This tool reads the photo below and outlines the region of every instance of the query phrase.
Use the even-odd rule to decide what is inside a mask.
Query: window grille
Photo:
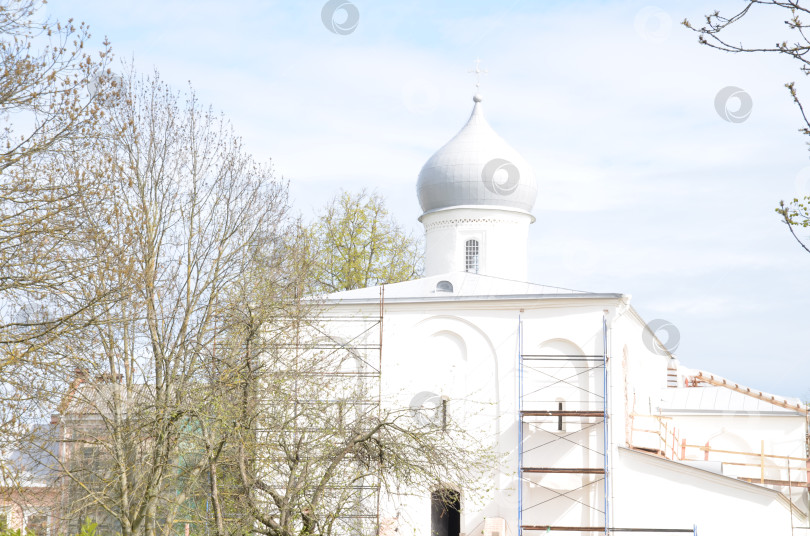
[[[479,244],[477,240],[472,239],[466,241],[465,262],[465,272],[478,273],[479,271]]]

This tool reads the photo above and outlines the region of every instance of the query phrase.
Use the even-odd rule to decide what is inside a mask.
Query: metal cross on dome
[[[476,91],[478,91],[480,84],[480,78],[482,74],[488,74],[488,70],[481,70],[480,65],[480,59],[475,59],[475,70],[469,70],[468,73],[473,73],[476,77]]]

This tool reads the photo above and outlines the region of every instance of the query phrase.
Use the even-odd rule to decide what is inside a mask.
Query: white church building
[[[500,463],[490,487],[472,492],[446,482],[458,499],[458,510],[436,507],[445,490],[406,500],[384,512],[385,534],[452,536],[510,536],[558,533],[578,535],[679,533],[706,536],[781,536],[809,534],[808,495],[807,410],[801,401],[768,394],[683,364],[666,350],[625,294],[584,292],[527,283],[528,231],[538,187],[530,165],[486,123],[480,96],[475,96],[472,114],[460,132],[430,158],[420,172],[417,187],[426,239],[425,277],[412,281],[327,295],[330,314],[338,318],[381,316],[381,384],[384,392],[395,393],[404,407],[442,406],[455,418],[468,418],[491,435]],[[463,409],[475,403],[475,412]]]

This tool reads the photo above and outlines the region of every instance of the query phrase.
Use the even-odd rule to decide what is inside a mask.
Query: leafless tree
[[[192,90],[179,95],[155,76],[145,79],[133,74],[125,83],[125,93],[110,106],[95,144],[70,163],[69,172],[96,178],[102,186],[80,197],[84,221],[79,237],[93,257],[92,269],[82,287],[83,297],[109,296],[75,314],[80,326],[37,351],[48,363],[46,383],[37,392],[37,399],[48,408],[60,404],[62,453],[57,461],[64,482],[66,515],[79,522],[86,512],[99,517],[101,526],[125,535],[173,533],[172,514],[199,489],[199,478],[207,466],[188,446],[194,434],[207,372],[214,357],[216,342],[230,294],[244,272],[279,245],[287,215],[286,185],[274,178],[270,167],[253,162],[225,119],[200,105]],[[73,385],[65,386],[64,377],[75,374]]]
[[[52,271],[61,278],[57,284],[37,284],[35,319],[5,324],[4,385],[26,415],[21,430],[56,415],[46,437],[20,439],[17,446],[35,451],[40,464],[59,476],[61,522],[58,532],[75,533],[86,516],[98,521],[101,534],[170,536],[179,526],[223,536],[255,532],[274,535],[335,534],[374,526],[367,494],[421,491],[446,478],[465,483],[486,469],[481,446],[450,419],[439,427],[413,421],[411,411],[385,399],[357,373],[358,355],[340,343],[337,351],[323,351],[320,340],[338,341],[321,319],[324,305],[309,297],[318,261],[307,229],[289,216],[286,185],[248,155],[226,120],[200,105],[192,90],[179,94],[158,79],[130,74],[105,100],[88,138],[65,138],[47,159],[23,158],[9,168],[27,172],[41,165],[53,179],[66,178],[65,210],[53,196],[38,198],[37,224],[43,228],[42,239],[21,245],[32,256],[31,274]],[[6,221],[22,230],[25,214],[9,211]],[[26,331],[36,324],[52,333]],[[24,243],[32,235],[26,231],[17,234]],[[60,233],[48,234],[58,222]]]
[[[4,74],[0,78],[0,221],[0,311],[0,343],[30,339],[53,330],[57,323],[84,305],[63,300],[58,306],[42,296],[62,294],[75,298],[75,275],[86,259],[80,248],[71,238],[75,229],[81,226],[81,214],[77,211],[78,198],[82,191],[95,186],[86,175],[68,175],[67,170],[76,153],[93,144],[105,101],[117,95],[116,83],[108,67],[111,47],[106,43],[96,59],[84,47],[90,36],[87,26],[69,21],[65,24],[40,19],[41,0],[3,0],[0,4],[0,60]]]
[[[78,238],[86,230],[82,220],[80,197],[98,188],[97,182],[83,174],[74,175],[67,172],[75,155],[93,144],[105,101],[116,96],[116,85],[109,70],[110,46],[106,41],[96,55],[85,49],[90,35],[86,24],[48,20],[42,15],[43,0],[1,0],[0,5],[0,233],[0,419],[0,450],[8,452],[17,440],[28,435],[22,421],[36,413],[35,385],[43,387],[39,370],[45,366],[39,350],[76,326],[77,315],[106,297],[86,294],[81,288],[94,259]],[[0,459],[5,486],[16,471]]]
[[[798,62],[800,71],[805,76],[810,75],[810,38],[807,18],[810,14],[810,8],[798,0],[745,0],[744,5],[731,15],[722,15],[718,10],[706,15],[704,25],[697,27],[685,19],[683,25],[698,33],[698,40],[700,44],[728,53],[771,53],[789,57]],[[759,21],[757,11],[776,10],[783,13],[786,34],[777,36],[769,43],[744,44],[736,35],[732,35],[734,29],[743,26],[746,22],[755,23]],[[781,200],[776,210],[788,227],[791,234],[805,251],[810,253],[810,245],[795,233],[798,228],[810,228],[810,218],[808,212],[809,196],[786,202]],[[800,113],[804,125],[798,130],[806,136],[810,136],[810,119],[800,98],[795,82],[784,83]]]
[[[493,458],[486,444],[461,422],[451,418],[415,420],[412,409],[397,401],[397,394],[380,392],[373,348],[365,332],[350,340],[338,335],[348,327],[340,320],[300,314],[312,311],[298,311],[298,316],[274,317],[272,322],[234,345],[244,351],[242,365],[231,369],[240,370],[239,389],[230,406],[238,425],[231,433],[235,444],[230,454],[235,457],[245,510],[250,514],[254,532],[274,536],[332,535],[379,532],[380,502],[410,494],[426,494],[437,485],[449,481],[475,491],[479,477],[491,470]]]

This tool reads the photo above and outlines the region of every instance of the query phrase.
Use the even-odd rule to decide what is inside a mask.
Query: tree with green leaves
[[[314,272],[313,279],[316,291],[335,292],[409,280],[419,277],[422,272],[422,242],[396,221],[385,206],[384,198],[378,193],[364,190],[354,194],[344,191],[325,205],[308,229],[314,261]]]
[[[802,0],[745,0],[744,5],[730,15],[724,15],[716,10],[705,16],[705,24],[699,27],[695,26],[686,18],[681,24],[697,33],[699,44],[728,53],[762,53],[775,54],[791,58],[799,63],[799,71],[806,76],[810,75],[810,25],[808,21],[810,14],[810,6],[802,5]],[[783,34],[773,36],[770,43],[744,44],[737,33],[733,35],[734,30],[744,25],[746,21],[753,23],[757,22],[757,13],[766,10],[781,12],[784,19],[784,27],[787,31]],[[810,243],[798,236],[795,230],[810,227],[810,215],[808,211],[810,196],[786,201],[782,200],[775,210],[782,218],[792,235],[804,250],[810,253]],[[810,136],[810,119],[800,98],[795,82],[791,81],[784,84],[801,115],[803,126],[798,130],[806,136]]]

